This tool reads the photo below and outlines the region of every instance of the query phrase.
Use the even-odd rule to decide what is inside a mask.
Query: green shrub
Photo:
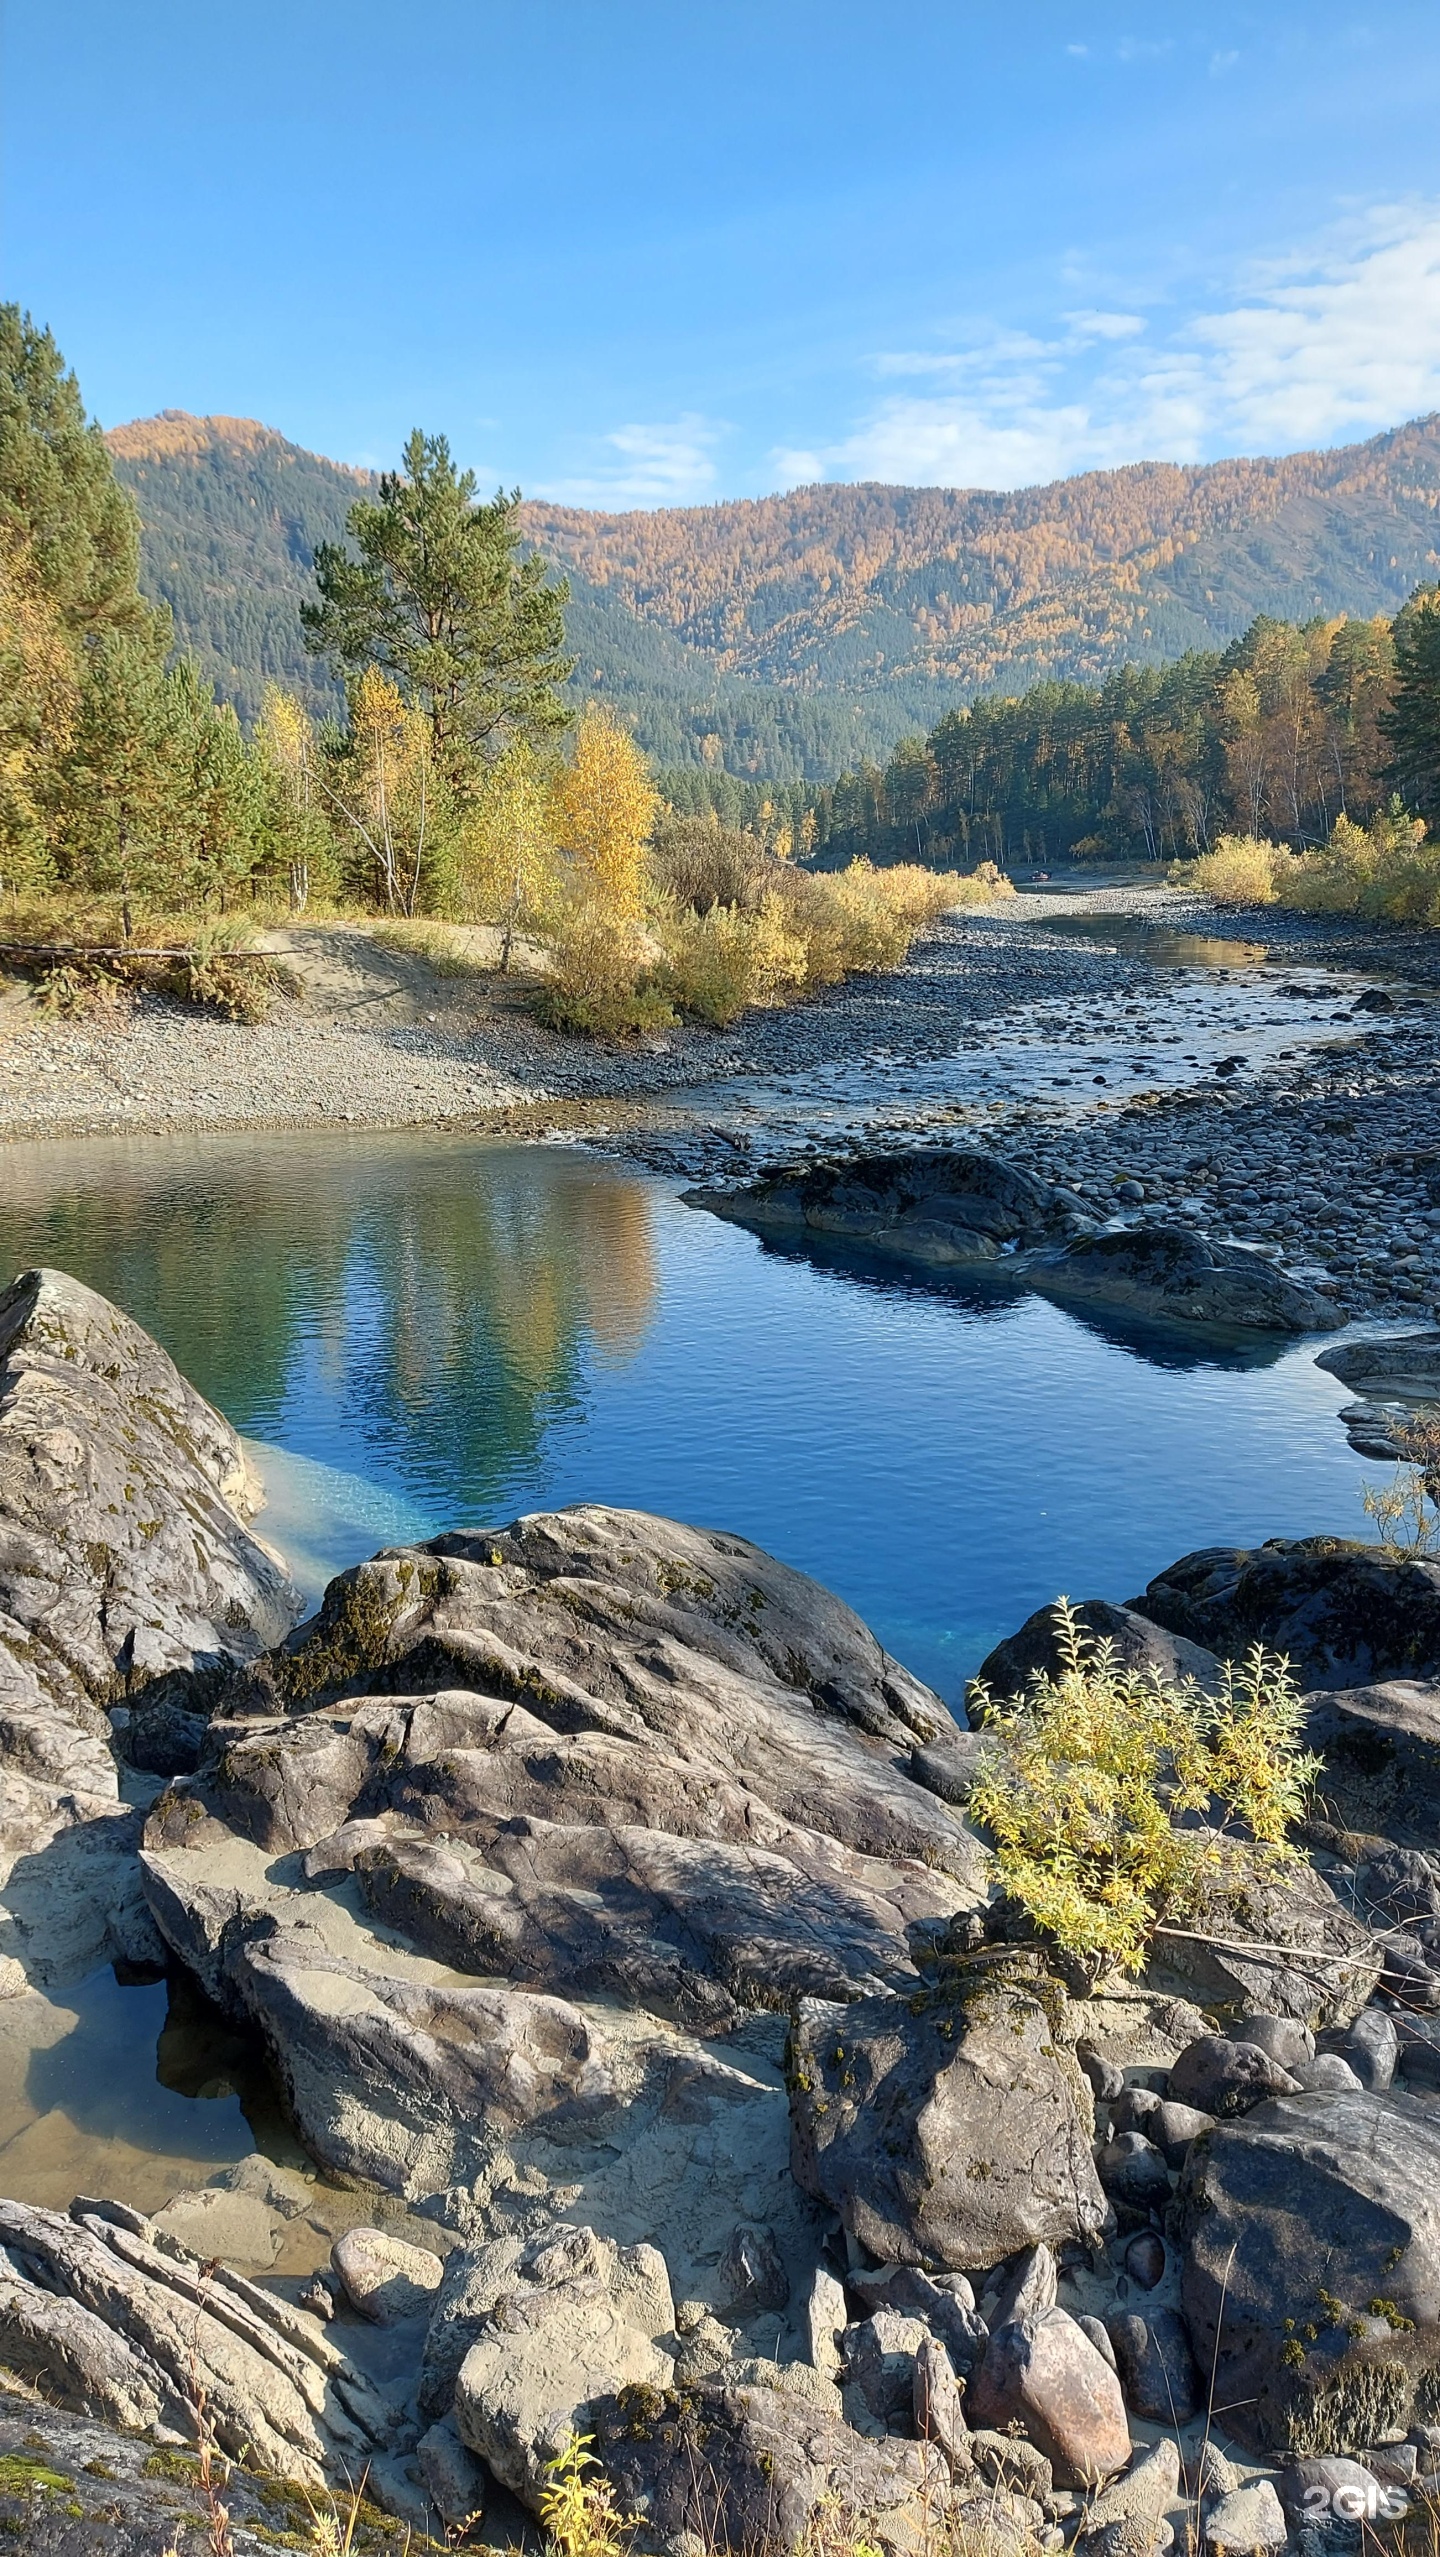
[[[1302,1706],[1285,1662],[1255,1648],[1240,1668],[1226,1663],[1219,1697],[1208,1696],[1193,1681],[1123,1668],[1108,1641],[1096,1641],[1062,1597],[1055,1610],[1061,1660],[1058,1677],[1034,1676],[1021,1697],[997,1706],[982,1687],[972,1690],[973,1706],[991,1743],[968,1809],[994,1841],[1000,1877],[1008,1893],[1065,1951],[1096,1968],[1141,1969],[1156,1924],[1190,1914],[1202,1883],[1224,1858],[1226,1821],[1236,1820],[1248,1837],[1279,1856],[1319,1763],[1299,1750]]]

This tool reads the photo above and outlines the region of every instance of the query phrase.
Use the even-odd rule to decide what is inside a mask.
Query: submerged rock
[[[1338,1321],[1334,1305],[1317,1291],[1292,1278],[1259,1255],[1173,1226],[1143,1226],[1081,1235],[1058,1250],[1037,1255],[1026,1268],[1030,1283],[1052,1294],[1097,1302],[1157,1320],[1293,1334],[1333,1329]]]
[[[932,1267],[994,1260],[1001,1251],[1042,1243],[1076,1230],[1078,1202],[1038,1178],[991,1155],[961,1149],[927,1148],[901,1153],[860,1156],[779,1175],[725,1191],[697,1190],[686,1193],[688,1202],[763,1233],[836,1239]]]

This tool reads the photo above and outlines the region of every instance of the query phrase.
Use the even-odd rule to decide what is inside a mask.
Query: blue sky
[[[1195,459],[1348,441],[1440,405],[1440,12],[1433,1],[1116,7],[1103,0],[524,0],[435,0],[406,14],[363,0],[8,0],[2,291],[49,321],[105,424],[167,407],[255,416],[342,460],[387,463],[413,423],[443,431],[483,478],[599,507],[691,503],[827,478],[1012,486],[1141,458]]]

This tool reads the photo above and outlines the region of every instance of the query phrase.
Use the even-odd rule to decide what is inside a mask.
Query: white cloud
[[[632,423],[613,430],[602,439],[608,457],[589,474],[551,482],[535,492],[557,501],[610,508],[632,505],[675,505],[702,501],[713,493],[717,475],[713,449],[727,430],[721,424],[689,411],[671,423]]]
[[[1197,460],[1228,452],[1295,449],[1371,432],[1440,406],[1440,204],[1375,209],[1312,252],[1257,272],[1226,306],[1196,315],[1158,342],[1138,343],[1146,325],[1132,314],[1086,310],[1065,314],[1065,333],[1048,340],[1000,329],[961,351],[886,353],[872,367],[880,379],[934,382],[934,390],[900,389],[882,399],[848,436],[827,447],[772,456],[782,485],[825,477],[1005,487],[1146,458]]]
[[[1144,332],[1145,321],[1136,314],[1089,310],[1077,310],[1062,315],[1075,337],[1115,341],[1124,340]]]

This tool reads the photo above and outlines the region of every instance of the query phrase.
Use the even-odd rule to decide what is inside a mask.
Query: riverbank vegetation
[[[748,828],[668,806],[628,728],[610,712],[566,706],[565,585],[520,538],[518,491],[483,501],[442,438],[415,432],[402,461],[350,506],[345,540],[317,546],[314,599],[301,612],[307,646],[340,688],[344,718],[319,724],[299,690],[268,684],[249,733],[187,660],[174,661],[169,617],[140,596],[137,518],[53,340],[10,305],[0,312],[0,879],[7,910],[0,961],[44,974],[49,998],[66,1005],[150,984],[251,1018],[275,986],[274,970],[246,942],[257,924],[337,914],[494,927],[501,969],[542,952],[542,1009],[556,1027],[618,1035],[691,1017],[722,1024],[748,1008],[796,999],[855,971],[899,966],[918,927],[949,905],[1009,891],[992,871],[964,880],[856,862],[835,879],[808,878],[793,866],[806,838],[779,803],[760,802]]]
[[[1302,912],[1344,914],[1411,925],[1440,926],[1440,841],[1428,840],[1423,820],[1408,816],[1397,796],[1364,827],[1342,814],[1325,842],[1297,852],[1285,843],[1253,836],[1222,836],[1211,851],[1191,862],[1174,865],[1169,874],[1172,884],[1192,888],[1226,907],[1277,905]]]
[[[1334,618],[1294,624],[1261,616],[1223,652],[1187,654],[1166,667],[1127,667],[1098,687],[1047,681],[1012,699],[982,698],[942,719],[928,736],[902,740],[883,770],[870,764],[842,777],[815,801],[815,847],[826,863],[865,857],[1027,864],[1210,856],[1224,838],[1271,838],[1300,853],[1329,842],[1340,817],[1367,828],[1398,792],[1406,809],[1431,823],[1440,821],[1440,587],[1419,589],[1393,621]]]

